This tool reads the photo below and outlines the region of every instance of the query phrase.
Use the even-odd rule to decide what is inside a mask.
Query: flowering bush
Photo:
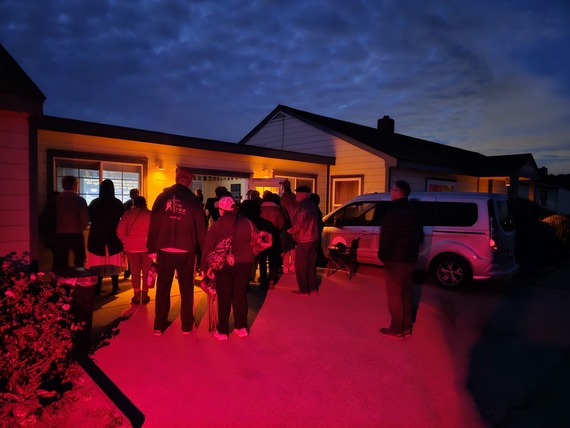
[[[73,335],[83,327],[73,321],[71,310],[71,289],[67,286],[59,286],[41,273],[37,274],[30,272],[28,252],[19,258],[14,252],[0,259],[2,263],[0,278],[0,406],[0,420],[11,416],[24,417],[34,413],[41,407],[40,397],[56,396],[56,392],[47,390],[64,381],[72,359]]]

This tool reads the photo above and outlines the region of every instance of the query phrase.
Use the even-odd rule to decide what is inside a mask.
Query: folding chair
[[[360,238],[352,240],[350,248],[340,242],[333,246],[329,247],[327,276],[330,276],[339,270],[344,272],[350,280],[356,273],[357,269],[357,252]]]

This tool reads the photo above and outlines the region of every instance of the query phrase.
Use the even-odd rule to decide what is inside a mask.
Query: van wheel
[[[434,259],[431,265],[431,271],[439,284],[445,288],[452,289],[456,289],[464,285],[472,280],[472,273],[471,268],[467,261],[461,257],[454,254],[443,254]]]

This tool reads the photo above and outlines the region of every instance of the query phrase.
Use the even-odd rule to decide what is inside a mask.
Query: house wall
[[[557,211],[558,213],[566,215],[570,215],[570,191],[566,190],[567,189],[560,188],[558,191],[557,198],[558,196],[557,203]]]
[[[388,168],[396,164],[396,160],[392,157],[387,155],[368,146],[359,148],[358,142],[353,143],[334,136],[294,118],[287,117],[283,119],[278,119],[269,122],[247,141],[249,145],[319,155],[336,157],[336,164],[330,167],[330,177],[364,176],[362,193],[387,191]],[[329,205],[330,195],[325,192],[320,196],[327,195],[326,200]],[[327,213],[330,205],[322,212]]]
[[[456,192],[478,192],[480,188],[479,178],[475,177],[452,174],[441,174],[430,172],[420,171],[412,169],[402,168],[392,168],[390,174],[390,183],[393,183],[398,180],[404,180],[409,183],[413,191],[426,191],[427,179],[447,180],[456,182]]]
[[[451,180],[455,182],[457,191],[466,192],[488,192],[491,185],[494,192],[505,193],[504,180],[500,181],[456,174],[448,174],[397,167],[397,160],[380,151],[357,142],[343,140],[297,119],[283,115],[280,119],[274,119],[261,128],[248,140],[248,144],[263,147],[313,154],[332,156],[336,157],[336,164],[330,167],[330,177],[341,176],[355,176],[359,175],[364,177],[362,193],[385,192],[389,190],[390,183],[400,179],[408,181],[414,190],[425,191],[427,179]]]
[[[37,230],[37,226],[31,227],[30,222],[30,175],[28,114],[3,110],[0,110],[0,150],[2,154],[0,162],[0,198],[2,202],[0,206],[0,256],[4,256],[13,251],[19,254],[30,250],[31,229]]]
[[[48,149],[74,151],[80,158],[82,153],[109,155],[148,159],[148,171],[143,179],[142,194],[146,197],[149,208],[164,188],[172,185],[175,181],[176,166],[180,165],[202,169],[219,171],[220,176],[232,176],[228,171],[252,174],[252,178],[262,178],[272,175],[275,170],[293,175],[302,175],[308,172],[317,176],[317,192],[325,195],[326,189],[327,166],[319,164],[215,151],[202,150],[151,143],[73,134],[52,131],[38,130],[38,172],[39,206],[40,212],[47,200],[48,187],[53,181],[48,175],[47,154]],[[52,256],[40,245],[42,249],[40,255],[40,269],[44,270],[50,266]],[[229,188],[226,181],[219,181],[203,188],[205,198],[214,197],[213,190],[220,185],[225,185]],[[159,172],[157,165],[160,159],[165,169]],[[244,198],[247,189],[242,190]]]

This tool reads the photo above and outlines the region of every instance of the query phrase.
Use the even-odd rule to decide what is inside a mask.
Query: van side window
[[[472,226],[477,222],[478,216],[478,209],[476,203],[458,202],[418,202],[423,226]]]
[[[371,225],[374,218],[375,208],[376,204],[373,202],[360,202],[358,203],[350,204],[336,212],[326,220],[325,226],[333,226],[337,227],[350,226],[364,226]]]

